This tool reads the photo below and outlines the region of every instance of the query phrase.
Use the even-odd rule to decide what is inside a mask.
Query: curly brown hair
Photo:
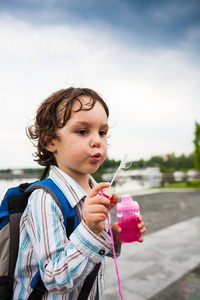
[[[46,149],[47,141],[54,139],[59,139],[56,132],[58,128],[61,128],[65,126],[66,122],[70,119],[72,111],[73,104],[77,101],[80,105],[79,109],[75,111],[77,112],[81,110],[88,110],[92,109],[97,101],[101,103],[105,110],[108,118],[109,114],[109,110],[107,105],[104,101],[94,90],[86,88],[77,88],[72,87],[60,90],[50,95],[47,99],[42,102],[37,111],[34,124],[27,128],[27,133],[28,137],[32,140],[34,145],[37,149],[35,153],[36,160],[40,165],[48,167],[52,165],[57,165],[54,155]],[[81,102],[80,96],[88,96],[90,100],[86,105]]]

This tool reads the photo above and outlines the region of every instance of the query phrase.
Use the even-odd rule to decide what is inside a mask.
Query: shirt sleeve
[[[83,222],[81,222],[71,235],[69,240],[67,239],[62,212],[61,211],[50,194],[42,190],[35,190],[29,198],[28,211],[28,216],[26,222],[26,227],[32,243],[35,252],[37,257],[37,262],[43,282],[48,290],[55,293],[69,293],[84,281],[87,276],[93,269],[96,263],[101,262],[105,255],[107,255],[111,250],[112,248],[109,237],[100,238],[91,232]]]

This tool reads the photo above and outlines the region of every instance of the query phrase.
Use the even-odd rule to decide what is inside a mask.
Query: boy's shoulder
[[[46,179],[29,184],[30,183],[25,183],[20,185],[16,187],[12,187],[8,189],[1,203],[0,210],[0,247],[1,251],[0,260],[0,265],[3,266],[0,270],[0,274],[1,296],[3,292],[3,294],[12,296],[12,285],[13,277],[15,266],[17,260],[19,241],[19,225],[21,217],[27,206],[28,200],[31,194],[36,190],[41,189],[45,190],[50,193],[52,197],[60,208],[62,212],[64,219],[64,224],[66,229],[66,233],[69,239],[70,235],[78,225],[78,219],[75,208],[71,207],[65,196],[55,183],[49,178]]]

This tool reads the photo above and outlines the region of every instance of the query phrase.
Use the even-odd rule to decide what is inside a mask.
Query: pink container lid
[[[116,206],[116,212],[120,211],[135,210],[139,210],[139,205],[137,201],[134,201],[130,195],[122,195],[121,199],[121,203],[118,203]]]

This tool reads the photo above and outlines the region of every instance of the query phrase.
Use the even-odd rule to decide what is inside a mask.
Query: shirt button
[[[101,249],[99,252],[100,256],[101,255],[105,254],[105,250]]]

